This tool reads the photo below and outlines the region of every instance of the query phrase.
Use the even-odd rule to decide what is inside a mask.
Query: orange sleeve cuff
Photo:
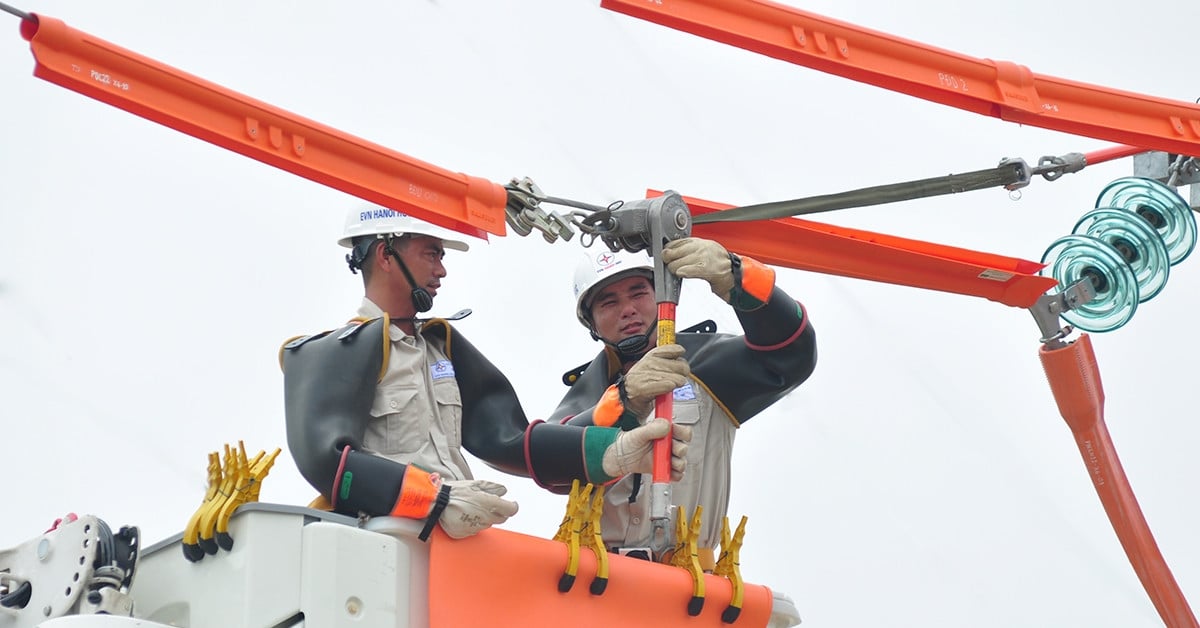
[[[624,410],[624,405],[621,400],[619,390],[617,385],[611,385],[605,391],[593,411],[593,422],[596,426],[607,427],[614,426],[620,418]]]
[[[431,506],[436,499],[438,491],[431,474],[409,463],[406,469],[397,500],[390,513],[390,516],[423,519],[428,515]]]
[[[746,256],[741,256],[741,289],[747,294],[764,303],[768,301],[772,292],[775,281],[775,273],[774,269]]]

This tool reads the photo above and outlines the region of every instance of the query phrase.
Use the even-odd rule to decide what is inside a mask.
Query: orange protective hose
[[[1103,418],[1104,394],[1096,361],[1089,336],[1083,334],[1078,340],[1061,348],[1049,349],[1043,346],[1039,353],[1042,363],[1061,414],[1070,428],[1103,506],[1133,568],[1165,624],[1171,628],[1196,627],[1197,623],[1188,603],[1173,576],[1155,541],[1125,474]]]

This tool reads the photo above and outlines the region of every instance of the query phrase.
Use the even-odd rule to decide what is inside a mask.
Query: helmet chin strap
[[[626,337],[615,343],[601,337],[594,331],[590,332],[593,338],[601,341],[606,345],[614,349],[623,364],[634,362],[641,358],[649,348],[651,336],[656,328],[652,327],[645,333]]]
[[[417,285],[411,273],[402,259],[391,245],[391,238],[389,237],[385,242],[385,247],[384,252],[392,257],[397,263],[409,284],[413,287],[411,297],[414,308],[417,313],[421,313],[429,311],[432,307],[433,303],[433,298],[425,288],[417,286]]]

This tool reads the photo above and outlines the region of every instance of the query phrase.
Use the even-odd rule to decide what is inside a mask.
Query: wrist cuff
[[[734,285],[730,292],[730,303],[736,310],[747,311],[754,310],[763,306],[769,299],[775,283],[775,270],[752,258],[730,254],[731,268],[734,278]]]
[[[450,485],[443,483],[439,491],[434,505],[427,518],[424,526],[418,537],[423,542],[427,540],[442,514],[448,505],[450,497]]]
[[[434,502],[438,490],[430,474],[414,465],[409,463],[406,468],[399,494],[393,507],[390,512],[390,516],[421,519],[430,512],[430,505]]]
[[[588,427],[584,429],[583,442],[583,450],[586,476],[586,480],[594,484],[604,484],[615,478],[605,473],[603,466],[603,458],[605,453],[618,437],[620,430],[615,428],[595,427]]]

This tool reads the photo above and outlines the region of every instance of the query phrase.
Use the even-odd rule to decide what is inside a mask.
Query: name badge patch
[[[679,401],[695,400],[696,395],[691,383],[689,382],[673,391],[673,399]]]
[[[439,360],[430,367],[432,380],[437,380],[447,378],[453,378],[455,375],[454,369],[450,360]]]

